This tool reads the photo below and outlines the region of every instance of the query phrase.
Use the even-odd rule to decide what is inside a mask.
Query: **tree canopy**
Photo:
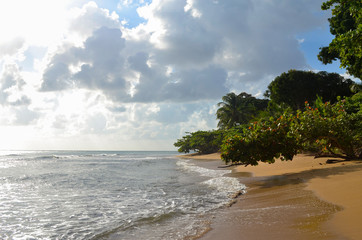
[[[216,115],[219,120],[218,127],[222,129],[229,129],[236,126],[243,124],[247,124],[251,120],[256,117],[259,112],[266,109],[268,105],[268,99],[258,99],[254,97],[250,94],[243,92],[238,95],[232,92],[222,97],[222,102],[218,103],[219,108],[217,111]]]
[[[310,71],[290,70],[287,73],[283,73],[272,81],[269,85],[265,95],[271,99],[271,101],[277,104],[286,104],[295,110],[304,108],[304,101],[312,102],[316,100],[318,95],[320,97],[325,101],[336,102],[338,96],[347,97],[352,95],[351,87],[354,83],[350,79],[346,79],[336,73],[319,72],[315,73]]]
[[[194,151],[203,154],[213,153],[219,151],[222,143],[223,137],[223,132],[219,130],[215,130],[211,131],[198,131],[191,133],[187,133],[182,139],[178,139],[176,143],[174,143],[174,146],[179,148],[178,151],[181,152],[189,153],[190,151]]]
[[[200,131],[189,133],[181,139],[178,140],[174,145],[179,148],[178,151],[187,153],[193,151],[203,154],[221,151],[221,157],[227,163],[249,165],[256,165],[260,162],[265,162],[272,163],[278,158],[285,160],[292,160],[294,156],[301,151],[312,151],[317,155],[327,154],[347,159],[362,159],[362,91],[359,91],[351,97],[343,98],[338,97],[336,103],[325,102],[319,97],[313,102],[304,101],[304,108],[296,111],[291,111],[284,107],[285,111],[276,117],[272,114],[268,117],[262,116],[246,124],[238,125],[231,128],[208,131]],[[262,111],[266,114],[271,113],[268,111]]]
[[[322,7],[323,11],[332,8],[332,16],[329,20],[330,26],[330,31],[335,37],[327,47],[322,47],[317,58],[325,64],[329,64],[338,59],[340,60],[340,65],[347,69],[348,73],[362,80],[362,1],[358,0],[330,0],[323,3]]]
[[[273,163],[279,157],[283,160],[292,160],[294,156],[300,151],[304,150],[307,146],[314,145],[319,152],[318,154],[327,153],[334,156],[349,159],[362,159],[362,92],[344,100],[340,100],[334,104],[330,104],[329,102],[323,103],[320,99],[316,101],[315,106],[310,105],[306,102],[304,111],[299,110],[294,114],[284,114],[278,118],[270,118],[269,120],[250,123],[248,127],[243,129],[243,131],[230,134],[226,137],[222,146],[222,157],[226,163],[240,164],[245,165],[258,165],[258,162],[264,162]]]

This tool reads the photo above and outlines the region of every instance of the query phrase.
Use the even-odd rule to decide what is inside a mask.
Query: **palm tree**
[[[217,103],[220,108],[219,108],[216,113],[217,119],[219,119],[218,127],[222,129],[227,129],[237,125],[237,123],[239,118],[238,115],[238,107],[239,105],[238,100],[238,96],[234,93],[232,92],[222,97],[222,102]]]
[[[257,99],[250,94],[243,92],[238,95],[232,92],[222,97],[222,102],[218,103],[219,108],[216,113],[217,119],[219,119],[218,127],[222,129],[228,129],[241,124],[245,124],[252,120],[259,111],[266,109],[268,100]]]

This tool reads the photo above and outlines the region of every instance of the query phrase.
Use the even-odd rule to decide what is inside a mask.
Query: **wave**
[[[202,176],[209,177],[221,177],[227,174],[231,173],[231,170],[214,170],[201,167],[191,163],[190,160],[179,160],[176,164],[181,167],[185,170],[198,173]]]
[[[237,178],[229,177],[217,177],[219,178],[214,178],[206,181],[204,182],[203,183],[211,187],[216,189],[220,192],[224,192],[225,193],[230,197],[234,197],[236,193],[240,193],[242,194],[246,193],[246,186],[240,182]]]
[[[149,227],[153,225],[158,225],[177,217],[182,215],[182,213],[175,211],[173,212],[169,212],[160,214],[156,214],[152,216],[142,216],[137,219],[124,221],[121,225],[109,230],[100,233],[91,238],[91,240],[114,239],[121,237],[126,237],[125,235],[129,234],[134,229],[139,229],[143,227]]]
[[[210,230],[210,223],[209,219],[211,215],[207,216],[191,217],[180,212],[169,212],[158,215],[142,217],[134,221],[129,221],[117,227],[100,233],[89,239],[92,240],[125,239],[151,240],[162,239],[171,239],[175,240],[190,239],[194,239],[197,237]],[[175,226],[170,228],[170,225]]]
[[[4,221],[0,221],[0,238],[5,239],[11,235],[19,238],[25,238],[25,230],[35,239],[53,238],[70,239],[146,239],[182,239],[203,231],[207,227],[205,223],[215,211],[230,200],[229,194],[240,187],[237,183],[225,176],[230,170],[212,170],[193,165],[189,162],[179,162],[178,158],[168,159],[170,155],[162,153],[158,155],[154,153],[148,155],[136,152],[117,155],[105,153],[78,151],[44,151],[35,153],[21,155],[22,160],[13,161],[1,160],[0,163],[16,163],[17,168],[3,169],[0,180],[4,183],[0,189],[0,198],[3,199],[0,209],[9,212]],[[33,223],[30,219],[41,219],[45,217],[49,219],[49,223]],[[18,222],[22,222],[16,233],[12,226]],[[48,230],[45,232],[37,232],[39,228]]]
[[[217,170],[209,169],[197,166],[194,164],[192,164],[190,160],[178,160],[177,165],[188,171],[199,173],[200,175],[205,177],[209,177],[210,179],[203,182],[202,183],[216,190],[216,194],[223,195],[229,198],[233,198],[238,195],[246,193],[246,186],[240,182],[237,178],[224,176],[232,172],[231,170]]]

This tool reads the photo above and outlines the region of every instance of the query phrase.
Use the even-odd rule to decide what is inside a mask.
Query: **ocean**
[[[230,202],[232,194],[246,188],[237,178],[228,177],[230,170],[214,170],[201,167],[191,160],[176,158],[177,152],[137,152],[115,151],[0,151],[0,239],[144,239],[189,239],[202,233],[208,229],[210,220],[214,217],[215,212]]]

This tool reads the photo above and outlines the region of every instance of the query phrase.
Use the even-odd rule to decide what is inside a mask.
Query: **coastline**
[[[360,202],[362,195],[362,161],[346,161],[336,158],[315,158],[311,155],[299,154],[291,161],[282,161],[278,160],[273,164],[261,163],[257,166],[234,166],[228,168],[233,170],[232,175],[239,178],[241,182],[248,187],[247,193],[239,197],[236,203],[232,207],[224,209],[212,221],[211,230],[203,235],[200,239],[204,240],[225,239],[345,239],[362,239],[362,230],[359,225],[362,220],[362,206]],[[209,155],[183,155],[179,157],[198,160],[199,164],[207,165],[213,169],[223,165],[219,154],[211,154]],[[330,159],[334,160],[330,165],[325,162]]]

